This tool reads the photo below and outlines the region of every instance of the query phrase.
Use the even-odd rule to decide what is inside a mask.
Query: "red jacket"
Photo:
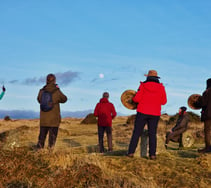
[[[137,92],[133,99],[134,102],[138,103],[137,110],[137,112],[143,113],[143,114],[159,116],[161,115],[161,105],[162,105],[166,104],[167,100],[166,93],[165,89],[162,83],[150,82],[141,82],[141,83]]]
[[[107,98],[101,98],[99,103],[97,103],[97,104],[94,111],[94,116],[97,116],[98,118],[98,126],[112,126],[112,119],[116,116],[116,112],[113,104],[109,102]]]

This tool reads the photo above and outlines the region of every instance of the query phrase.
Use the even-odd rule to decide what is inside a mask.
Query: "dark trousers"
[[[204,134],[205,138],[204,136],[205,142],[205,148],[209,149],[210,148],[211,150],[210,146],[211,148],[211,120],[207,120],[205,121],[204,122]]]
[[[167,132],[166,137],[166,142],[164,143],[168,144],[170,142],[168,141],[179,142],[179,147],[183,147],[182,138],[182,132],[183,134],[186,130],[186,128],[183,128],[179,129],[175,131],[171,132]]]
[[[48,147],[51,148],[55,145],[58,133],[58,127],[40,127],[40,131],[38,139],[37,148],[44,148],[46,137],[49,132]]]
[[[98,134],[99,148],[101,153],[104,152],[104,132],[106,132],[108,145],[108,150],[111,151],[112,151],[112,127],[106,126],[98,126]]]
[[[137,112],[136,118],[135,121],[133,133],[130,142],[128,152],[128,154],[132,154],[135,153],[136,148],[141,134],[143,134],[145,124],[147,124],[148,128],[149,142],[149,156],[154,156],[156,155],[157,139],[157,129],[158,123],[160,116],[158,116],[148,115]]]

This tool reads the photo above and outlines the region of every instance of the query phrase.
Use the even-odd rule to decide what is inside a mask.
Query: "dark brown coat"
[[[172,128],[172,132],[167,132],[166,136],[167,140],[167,144],[170,140],[176,142],[181,142],[181,134],[185,132],[186,131],[188,127],[189,117],[187,113],[183,114],[185,115],[179,115],[179,117],[177,121],[175,126]]]
[[[40,126],[55,127],[59,127],[61,120],[60,108],[60,104],[58,103],[64,103],[67,101],[67,97],[63,94],[57,86],[56,84],[52,83],[46,85],[39,91],[37,99],[40,104],[41,98],[41,97],[43,90],[44,89],[50,92],[53,92],[52,97],[52,98],[54,105],[52,110],[47,112],[42,112],[44,111],[40,110]]]
[[[201,117],[202,121],[211,120],[211,88],[206,89],[203,93],[201,98],[200,96],[200,100],[199,98],[202,108]]]

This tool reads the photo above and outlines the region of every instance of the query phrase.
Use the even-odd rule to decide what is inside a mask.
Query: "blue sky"
[[[110,93],[110,100],[115,106],[117,111],[126,114],[132,114],[136,112],[127,109],[120,103],[120,96],[125,89],[137,89],[140,82],[145,80],[144,74],[150,69],[156,69],[166,89],[168,101],[162,108],[162,113],[175,114],[180,106],[187,105],[187,97],[194,93],[202,93],[206,86],[206,80],[211,77],[211,0],[176,0],[172,1],[166,0],[152,0],[148,1],[136,0],[132,1],[126,0],[40,0],[33,1],[25,0],[15,1],[0,0],[0,60],[1,64],[0,85],[4,84],[7,90],[5,96],[0,102],[0,110],[28,110],[39,111],[39,105],[36,100],[39,89],[45,84],[45,78],[48,73],[53,73],[57,75],[57,82],[62,90],[69,98],[68,102],[60,106],[63,111],[80,111],[93,109],[105,90]]]

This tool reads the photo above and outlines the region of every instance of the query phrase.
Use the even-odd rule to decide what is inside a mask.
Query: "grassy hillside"
[[[63,119],[60,128],[56,145],[53,151],[50,151],[46,148],[38,152],[33,148],[36,144],[39,131],[39,120],[22,120],[10,121],[0,120],[0,187],[43,187],[47,188],[62,187],[106,187],[125,188],[132,187],[136,188],[140,187],[147,188],[162,187],[160,188],[171,187],[182,187],[203,188],[211,187],[211,154],[198,155],[197,150],[198,147],[203,147],[203,124],[195,121],[189,124],[189,128],[195,136],[195,144],[190,148],[185,148],[178,150],[178,143],[169,143],[170,147],[167,151],[164,146],[165,132],[173,126],[169,120],[169,116],[163,116],[159,123],[158,134],[157,160],[153,161],[146,158],[140,158],[140,147],[138,147],[134,158],[125,157],[132,132],[133,124],[126,124],[128,117],[117,117],[113,122],[113,139],[114,151],[109,153],[102,154],[98,153],[97,138],[97,131],[96,124],[81,124],[82,119],[67,118]],[[105,138],[105,146],[107,146],[106,137]]]

